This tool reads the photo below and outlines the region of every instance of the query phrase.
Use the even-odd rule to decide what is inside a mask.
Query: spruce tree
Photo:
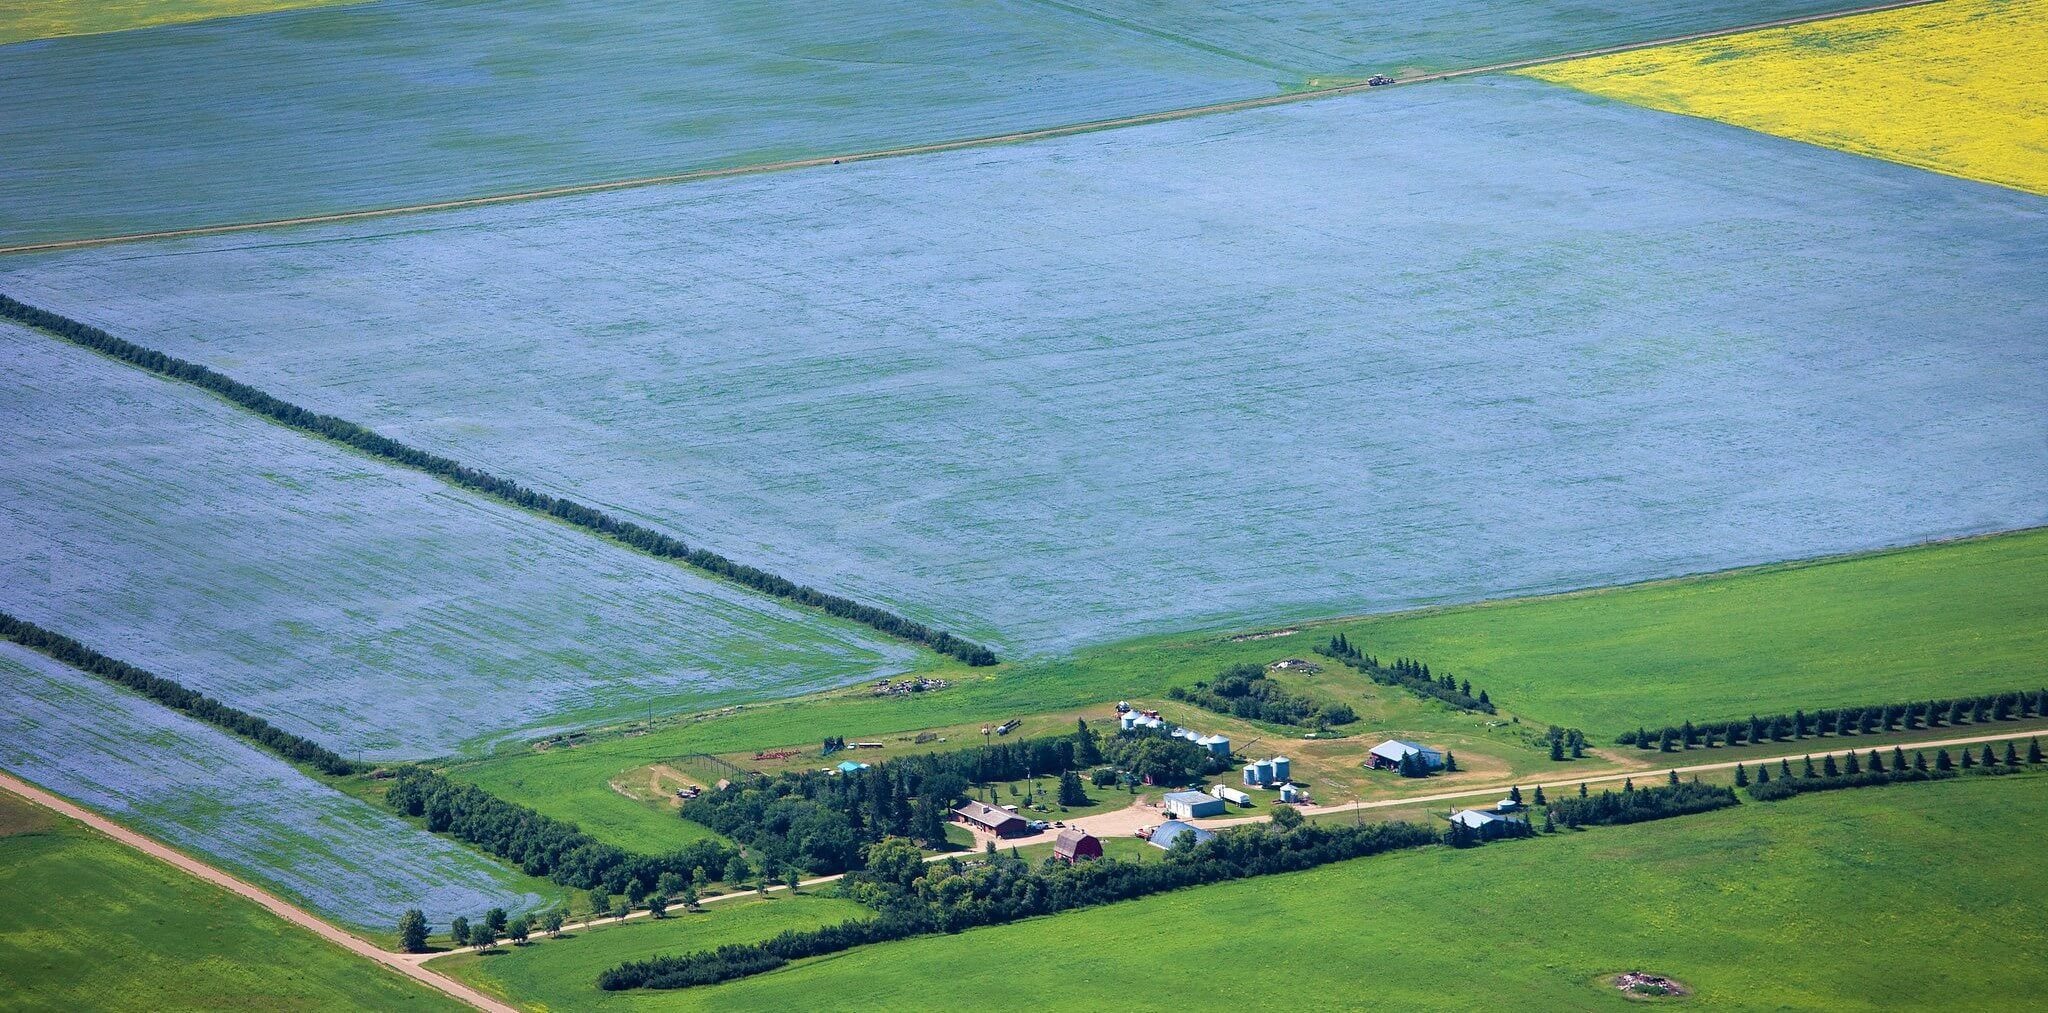
[[[1768,784],[1770,781],[1770,774],[1767,766],[1760,764],[1757,772],[1756,781],[1758,785]]]
[[[2005,744],[2003,760],[2004,764],[2010,768],[2018,765],[2019,760],[2017,755],[2015,743],[2009,740]]]
[[[1827,777],[1832,778],[1840,776],[1840,771],[1834,754],[1825,754],[1823,762],[1823,775]]]
[[[1454,753],[1446,751],[1444,770],[1447,772],[1457,772],[1458,770]]]
[[[1937,752],[1935,764],[1937,770],[1944,771],[1948,771],[1954,769],[1954,763],[1950,755],[1946,749],[1942,749]]]
[[[1912,764],[1914,770],[1924,772],[1928,770],[1928,765],[1924,752],[1916,751]]]
[[[1689,750],[1698,746],[1699,742],[1699,735],[1697,729],[1690,720],[1686,720],[1681,728],[1680,737],[1684,748]]]
[[[1681,783],[1675,768],[1668,773],[1668,785],[1672,787],[1677,787]]]
[[[1539,785],[1535,789],[1534,793],[1533,804],[1538,807],[1544,807],[1548,805],[1543,787]]]
[[[1647,750],[1651,748],[1651,741],[1646,729],[1640,725],[1636,733],[1635,742],[1639,749]]]
[[[1746,787],[1749,783],[1749,778],[1744,764],[1738,763],[1734,776],[1734,784],[1738,787]]]
[[[1860,761],[1857,755],[1852,751],[1844,754],[1845,774],[1852,776],[1858,775],[1862,772]]]
[[[1677,737],[1676,730],[1667,726],[1661,733],[1658,748],[1660,752],[1667,753],[1673,752]]]
[[[1904,771],[1907,767],[1907,762],[1902,747],[1894,747],[1892,756],[1893,764],[1892,766],[1894,771]],[[1925,769],[1923,763],[1918,769]]]
[[[1509,800],[1519,805],[1523,800],[1520,790],[1518,785],[1510,787]]]
[[[1808,733],[1808,719],[1802,710],[1796,710],[1793,720],[1794,739],[1804,739]]]
[[[1564,745],[1562,739],[1553,738],[1550,743],[1549,757],[1552,762],[1562,762],[1565,758]]]
[[[2027,762],[2030,764],[2038,764],[2043,762],[2043,754],[2039,744],[2038,737],[2030,738],[2030,743],[2027,755]]]
[[[1982,748],[1982,753],[1979,759],[1980,765],[1989,767],[1998,765],[1995,758],[1990,744],[1985,744]]]
[[[1542,827],[1543,834],[1555,834],[1557,829],[1553,810],[1546,808],[1544,811],[1544,819]]]
[[[1811,757],[1808,755],[1804,758],[1803,777],[1808,779],[1817,778],[1817,774]]]
[[[1780,765],[1780,775],[1784,778],[1789,780],[1792,776],[1792,772],[1790,767],[1788,758],[1781,758]]]
[[[1960,750],[1961,758],[1961,767],[1967,770],[1977,766],[1977,761],[1975,757],[1969,749],[1966,747]]]

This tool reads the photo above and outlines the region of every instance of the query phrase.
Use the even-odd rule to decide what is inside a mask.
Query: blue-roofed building
[[[1214,838],[1215,834],[1179,820],[1171,820],[1161,824],[1152,833],[1148,841],[1154,846],[1163,849],[1169,849],[1173,847],[1176,840],[1184,835],[1193,835],[1194,844],[1199,844]]]
[[[1222,815],[1227,807],[1222,799],[1201,791],[1182,791],[1169,793],[1164,797],[1165,809],[1175,818],[1185,820]]]
[[[861,770],[870,769],[870,764],[852,761],[843,761],[838,764],[836,769],[841,773],[852,773]]]

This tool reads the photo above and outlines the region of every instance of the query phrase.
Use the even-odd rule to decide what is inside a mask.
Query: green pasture
[[[1347,621],[1317,631],[1341,630],[1355,643],[1380,656],[1411,655],[1471,679],[1520,713],[1587,730],[1600,744],[1633,727],[1808,709],[2037,688],[2048,683],[2048,530],[2036,529],[2005,535],[1609,589]]]
[[[2048,820],[2048,777],[2020,775],[1843,791],[1685,818],[1456,851],[1441,848],[1352,861],[1299,874],[1214,886],[1005,926],[865,948],[741,982],[647,998],[648,1006],[731,1010],[796,1008],[827,990],[894,1010],[957,1009],[962,994],[994,994],[1029,980],[1055,980],[1068,998],[1132,1009],[1181,1009],[1223,987],[1253,1009],[1295,1006],[1307,997],[1346,1008],[1623,1008],[1624,998],[1597,983],[1600,977],[1633,968],[1669,975],[1698,991],[1687,1005],[1729,1009],[1992,1009],[2022,1004],[2048,938],[2048,877],[2029,829]],[[1185,989],[1162,984],[1186,974]]]
[[[667,997],[644,992],[604,993],[594,987],[600,972],[623,961],[742,942],[760,941],[790,929],[802,930],[867,916],[872,912],[850,901],[807,894],[792,896],[778,888],[766,899],[713,902],[697,913],[675,913],[663,920],[644,919],[592,926],[572,925],[559,940],[538,935],[525,947],[506,945],[487,955],[465,953],[435,959],[429,966],[487,993],[530,1009],[614,1011],[660,1006]],[[792,1008],[813,1008],[811,1003]]]
[[[12,1010],[328,1009],[337,1010],[462,1009],[466,1007],[322,940],[247,901],[158,863],[70,821],[45,813],[13,795],[0,793],[0,918],[0,1007]]]

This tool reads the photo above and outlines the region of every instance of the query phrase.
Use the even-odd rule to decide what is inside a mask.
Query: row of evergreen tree
[[[1448,673],[1432,674],[1428,665],[1412,659],[1398,658],[1390,665],[1384,665],[1374,656],[1364,653],[1339,632],[1327,643],[1313,648],[1317,653],[1344,663],[1366,675],[1376,683],[1406,688],[1419,695],[1444,702],[1457,709],[1489,714],[1496,714],[1496,708],[1485,690],[1479,690],[1476,696],[1469,680],[1457,681]]]
[[[858,867],[866,847],[890,836],[909,838],[929,846],[942,846],[952,810],[973,784],[1020,780],[1028,775],[1056,776],[1103,761],[1102,745],[1096,733],[1081,720],[1071,734],[1010,741],[947,752],[901,757],[849,772],[807,770],[740,778],[683,804],[682,816],[744,844],[762,861],[800,867],[813,874],[832,874]]]
[[[1295,871],[1362,856],[1437,843],[1439,835],[1429,828],[1403,822],[1346,826],[1303,823],[1291,809],[1294,820],[1228,831],[1200,844],[1184,834],[1159,862],[1136,863],[1112,860],[1066,864],[1050,859],[1035,867],[1018,857],[990,855],[984,862],[926,862],[914,845],[897,838],[876,844],[864,870],[842,881],[847,895],[877,909],[879,916],[808,931],[792,930],[758,944],[730,944],[715,950],[629,962],[603,972],[597,984],[604,990],[684,988],[762,973],[795,960],[928,933],[952,932],[1227,880]]]
[[[1666,785],[1638,788],[1628,779],[1620,792],[1608,788],[1597,795],[1587,794],[1583,785],[1577,797],[1539,801],[1549,819],[1573,829],[1585,826],[1630,824],[1708,811],[1738,804],[1739,800],[1732,788],[1695,781],[1681,782],[1674,771]]]
[[[1644,728],[1621,734],[1617,743],[1668,752],[1702,746],[1709,748],[1802,739],[1812,736],[1871,734],[1904,730],[2048,717],[2048,688],[2031,692],[2012,691],[1949,699],[1804,711],[1725,722],[1686,722],[1654,732]]]
[[[1853,753],[1825,755],[1818,769],[1811,755],[1803,759],[1801,774],[1795,776],[1788,758],[1779,761],[1775,778],[1769,764],[1759,764],[1753,780],[1745,765],[1737,765],[1735,783],[1759,801],[1775,801],[1805,793],[1949,778],[1964,772],[1995,774],[2016,773],[2024,769],[2016,740],[2007,740],[2000,751],[1987,742],[1978,750],[1960,749],[1960,763],[1944,748],[1938,749],[1931,764],[1924,751],[1916,751],[1909,763],[1903,748],[1894,747],[1888,766],[1881,751],[1871,750],[1865,758]],[[2031,738],[2025,756],[2025,765],[2040,765],[2044,759],[2038,738]]]
[[[498,798],[472,785],[460,784],[424,768],[409,767],[399,771],[385,799],[399,813],[424,819],[430,831],[448,834],[520,868],[525,873],[578,889],[602,888],[615,893],[654,891],[665,872],[688,877],[698,868],[723,869],[738,852],[715,840],[698,840],[662,857],[637,855],[597,840],[573,825]]]
[[[990,649],[887,611],[806,586],[704,549],[692,549],[683,541],[573,501],[540,493],[485,471],[405,445],[352,422],[299,407],[208,368],[117,338],[98,328],[0,295],[0,315],[171,379],[197,386],[238,406],[285,425],[345,445],[382,460],[431,474],[448,482],[607,537],[651,555],[680,562],[763,593],[826,612],[948,655],[974,666],[994,665],[998,659]]]
[[[1353,723],[1358,719],[1352,707],[1343,703],[1322,701],[1291,692],[1267,678],[1265,670],[1257,664],[1241,663],[1225,668],[1214,680],[1197,682],[1191,687],[1172,686],[1168,692],[1170,698],[1243,719],[1295,726],[1325,728]]]
[[[330,775],[354,774],[368,769],[367,765],[341,756],[303,737],[276,728],[263,719],[230,706],[176,682],[101,654],[73,639],[5,613],[0,613],[0,636],[60,662],[136,692],[160,704],[235,734],[294,762],[306,764]]]

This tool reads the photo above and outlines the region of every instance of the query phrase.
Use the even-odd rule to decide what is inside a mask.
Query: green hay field
[[[671,993],[650,1009],[792,1009],[827,990],[891,1010],[958,1009],[958,997],[1056,982],[1066,1003],[1096,1008],[1183,1009],[1224,1003],[1254,1009],[1298,1007],[1309,996],[1320,1006],[1366,1009],[1622,1009],[1627,1001],[1596,981],[1633,968],[1672,976],[1698,991],[1685,1005],[1721,1009],[2016,1009],[2048,943],[2048,875],[2026,829],[2048,823],[2048,779],[2034,774],[1840,792],[1668,821],[1455,852],[1441,848],[1344,863],[1296,875],[1216,886],[996,928],[871,947],[725,986]]]
[[[294,927],[251,903],[148,859],[67,819],[55,817],[10,794],[0,793],[0,918],[0,1007],[12,1010],[174,1010],[179,1009],[406,1010],[467,1008]]]
[[[593,986],[600,972],[624,960],[770,938],[785,930],[802,930],[867,916],[872,912],[850,901],[810,895],[791,896],[778,888],[769,899],[715,902],[698,914],[673,914],[666,921],[639,920],[587,928],[573,924],[560,940],[540,938],[524,947],[504,947],[489,955],[467,953],[438,958],[429,965],[484,992],[533,1009],[613,1011],[660,1007],[669,998],[644,992],[604,994]],[[792,1008],[817,1008],[809,1002]]]

